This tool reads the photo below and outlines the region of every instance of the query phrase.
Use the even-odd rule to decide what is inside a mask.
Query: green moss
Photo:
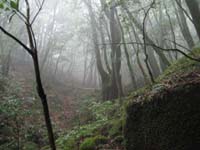
[[[102,136],[98,136],[94,137],[86,138],[82,143],[80,147],[80,150],[95,150],[96,147],[101,144],[106,144],[108,139],[106,137]]]
[[[57,140],[56,142],[57,146],[61,148],[63,150],[74,150],[78,149],[77,146],[79,142],[82,138],[91,137],[95,137],[95,136],[100,134],[101,136],[101,132],[99,132],[100,129],[108,124],[109,121],[97,121],[86,125],[78,126],[71,130],[66,134],[64,136],[60,136]]]
[[[111,125],[111,127],[109,131],[109,136],[114,137],[120,135],[122,135],[122,120],[121,119],[117,120],[118,119],[115,120],[110,123]]]
[[[162,82],[162,80],[169,78],[174,75],[180,74],[184,72],[184,73],[186,72],[190,72],[197,69],[200,69],[200,63],[196,61],[191,60],[185,57],[182,58],[172,63],[168,69],[161,75],[160,75],[156,81],[157,83]],[[200,58],[200,48],[196,48],[188,55],[194,58]]]
[[[167,92],[163,92],[156,96],[152,97],[151,101],[142,102],[138,103],[134,103],[128,107],[127,112],[127,120],[125,128],[125,136],[127,143],[127,150],[131,150],[135,149],[146,150],[146,146],[150,149],[158,149],[167,150],[171,149],[178,150],[184,150],[193,149],[196,145],[196,149],[200,149],[200,141],[199,143],[200,135],[200,122],[198,118],[200,117],[200,107],[199,98],[200,96],[199,91],[200,87],[198,83],[195,85],[189,85],[182,87],[171,89]]]
[[[148,85],[133,92],[126,98],[128,99],[126,103],[125,104],[125,109],[131,105],[136,102],[137,104],[137,102],[142,99],[138,99],[138,97],[143,97],[142,100],[148,100],[149,97],[147,96],[149,92],[154,91],[152,90],[158,91],[163,89],[165,85],[164,81],[169,80],[171,80],[173,77],[182,75],[184,73],[189,73],[194,71],[195,70],[200,70],[200,62],[194,61],[185,57],[182,58],[173,62],[161,75],[157,78],[155,83],[151,85]],[[200,48],[194,48],[188,55],[194,58],[199,58],[200,60]]]
[[[93,138],[88,138],[86,139],[85,140],[82,144],[81,143],[80,150],[95,150],[95,146],[96,146]]]
[[[99,136],[94,137],[95,144],[97,145],[102,144],[106,144],[108,140],[108,138],[104,136],[99,135]]]

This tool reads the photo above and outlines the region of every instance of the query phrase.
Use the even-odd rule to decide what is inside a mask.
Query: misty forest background
[[[106,150],[110,149],[119,150],[166,150],[171,149],[178,150],[199,149],[200,125],[199,119],[200,115],[199,99],[200,79],[200,70],[199,66],[200,58],[200,0],[195,0],[0,0],[0,150]]]

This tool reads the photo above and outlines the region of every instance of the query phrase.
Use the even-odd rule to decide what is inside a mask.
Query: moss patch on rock
[[[176,87],[176,89],[167,90],[158,95],[153,96],[150,101],[138,103],[132,103],[127,109],[127,120],[125,128],[125,136],[127,144],[127,150],[131,150],[135,149],[142,150],[171,150],[169,149],[178,150],[187,150],[196,148],[200,150],[200,91],[200,82],[195,84],[185,85],[181,87]]]

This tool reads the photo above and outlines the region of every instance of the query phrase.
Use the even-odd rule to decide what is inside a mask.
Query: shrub
[[[98,136],[94,137],[86,138],[83,142],[80,147],[80,150],[95,150],[95,146],[96,147],[101,144],[106,144],[108,139],[106,137],[102,136]]]
[[[70,150],[75,149],[73,150],[77,149],[75,147],[76,143],[75,139],[72,139],[72,138],[68,140],[65,144],[66,144],[64,148],[64,150]]]

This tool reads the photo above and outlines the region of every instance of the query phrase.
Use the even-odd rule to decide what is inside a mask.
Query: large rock
[[[178,84],[178,86],[171,87],[169,88],[165,88],[158,92],[149,96],[146,101],[136,102],[132,102],[127,108],[127,115],[125,127],[125,131],[126,146],[127,150],[200,150],[200,82],[193,82],[182,84]]]

